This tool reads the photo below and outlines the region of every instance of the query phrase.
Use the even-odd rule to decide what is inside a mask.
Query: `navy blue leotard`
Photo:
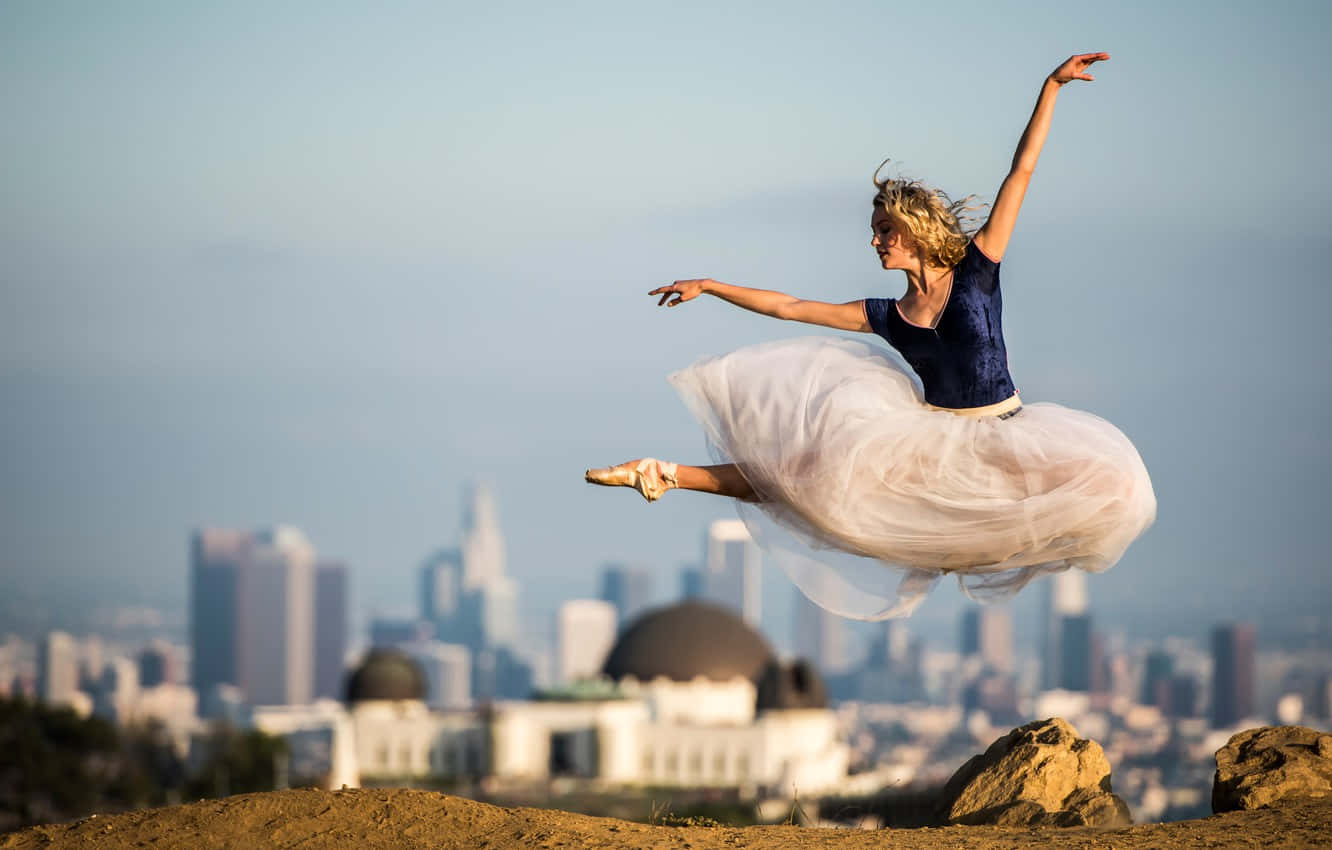
[[[999,282],[999,264],[989,259],[971,242],[963,258],[954,269],[950,293],[933,329],[909,323],[901,314],[895,298],[868,298],[863,305],[871,329],[894,347],[921,378],[926,403],[939,407],[959,409],[985,406],[1005,400],[1016,392],[1009,370],[1001,323],[1002,301]]]

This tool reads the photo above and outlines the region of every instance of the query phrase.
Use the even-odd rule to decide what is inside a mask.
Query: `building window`
[[[384,770],[388,769],[389,759],[389,747],[386,743],[382,743],[377,747],[376,758],[379,769]]]
[[[691,776],[697,779],[703,776],[703,755],[700,750],[696,750],[691,755],[689,764]]]
[[[677,775],[678,771],[678,756],[676,751],[672,750],[667,753],[665,760],[665,772],[668,777],[673,777]]]
[[[726,755],[724,751],[719,751],[714,754],[713,763],[713,771],[714,779],[719,783],[724,782],[726,778]]]
[[[736,763],[736,773],[739,780],[744,781],[749,779],[749,758],[747,753],[742,752],[737,756]]]
[[[400,748],[400,769],[405,773],[412,771],[411,749],[409,744],[403,744]]]
[[[652,776],[654,771],[655,765],[654,752],[650,749],[643,751],[642,762],[642,772],[644,776]]]

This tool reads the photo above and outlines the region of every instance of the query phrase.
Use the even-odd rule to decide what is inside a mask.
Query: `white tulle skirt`
[[[1027,404],[1011,418],[961,416],[927,406],[909,368],[889,350],[846,339],[804,338],[757,345],[699,362],[669,377],[703,427],[715,462],[736,464],[762,500],[736,503],[753,537],[815,603],[846,617],[875,620],[910,614],[941,576],[955,574],[965,593],[984,600],[1010,595],[1040,575],[1074,568],[1095,572],[1110,568],[1155,518],[1156,502],[1149,476],[1135,447],[1114,425],[1094,415],[1048,403]]]

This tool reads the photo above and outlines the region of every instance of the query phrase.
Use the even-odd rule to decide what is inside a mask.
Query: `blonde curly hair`
[[[978,226],[979,217],[975,213],[987,206],[972,194],[955,202],[944,192],[911,179],[880,177],[880,172],[890,160],[885,160],[875,171],[872,179],[877,190],[872,204],[887,214],[907,231],[928,264],[935,266],[952,267],[959,263]]]

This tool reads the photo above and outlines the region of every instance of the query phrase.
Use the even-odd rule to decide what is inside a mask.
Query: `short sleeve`
[[[967,244],[964,256],[957,268],[955,283],[961,278],[965,278],[964,284],[970,284],[986,295],[992,295],[999,285],[999,263],[991,259],[977,246],[973,240]]]
[[[894,299],[880,298],[865,298],[864,305],[866,319],[871,329],[877,334],[885,339],[889,338],[888,316],[890,311],[895,309]]]

